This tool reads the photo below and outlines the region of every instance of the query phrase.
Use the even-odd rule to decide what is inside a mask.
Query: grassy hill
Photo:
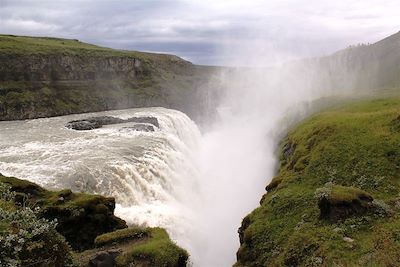
[[[332,88],[345,88],[363,90],[400,87],[400,32],[399,32],[373,44],[363,44],[355,46],[351,46],[348,48],[337,52],[330,56],[316,59],[312,62],[322,71],[321,75],[325,79],[325,83]]]
[[[397,266],[400,258],[400,97],[392,97],[358,102],[328,110],[312,117],[301,123],[291,131],[281,145],[280,169],[277,175],[266,188],[268,192],[262,197],[261,205],[244,219],[239,230],[241,246],[237,253],[237,266]]]

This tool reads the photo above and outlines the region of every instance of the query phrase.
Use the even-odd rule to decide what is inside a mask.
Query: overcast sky
[[[351,44],[375,42],[400,30],[400,0],[364,0],[360,1],[352,0],[230,0],[223,1],[213,0],[117,0],[111,1],[97,0],[0,0],[0,32],[7,34],[65,37],[115,48],[172,53],[199,64],[228,65],[233,56],[267,52],[278,51],[290,58],[325,55],[346,47]]]

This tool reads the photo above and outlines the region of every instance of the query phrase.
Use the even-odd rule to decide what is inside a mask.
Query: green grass
[[[47,55],[51,54],[74,55],[96,56],[97,57],[101,56],[108,57],[114,56],[125,57],[132,57],[142,59],[150,59],[169,60],[172,56],[161,54],[157,54],[133,51],[120,50],[98,46],[96,45],[85,43],[75,39],[69,39],[45,37],[34,37],[10,35],[0,35],[0,54],[6,55],[7,54],[17,54],[22,55],[26,54],[33,55]]]
[[[117,230],[113,232],[104,234],[97,237],[96,237],[95,241],[95,245],[96,247],[100,247],[109,244],[121,242],[134,239],[142,239],[150,236],[150,228],[132,227],[131,227],[123,229]]]
[[[393,97],[383,99],[365,100],[330,109],[313,116],[295,127],[288,135],[281,145],[282,152],[279,172],[268,187],[269,191],[263,198],[260,206],[244,219],[240,232],[242,244],[238,252],[238,261],[236,266],[396,266],[400,260],[400,217],[398,213],[400,201],[400,132],[397,126],[400,109],[400,98]],[[331,198],[338,202],[353,201],[362,197],[373,196],[376,207],[373,212],[352,215],[341,219],[335,223],[321,219],[316,194],[317,189],[326,187],[327,183],[332,185]],[[353,238],[354,242],[344,242],[343,237]],[[391,213],[380,212],[379,206],[382,210],[391,209]],[[287,147],[295,147],[292,151]]]
[[[128,264],[132,264],[132,266],[142,266],[139,264],[149,264],[143,266],[163,266],[168,267],[181,266],[185,266],[188,258],[188,253],[184,250],[180,248],[173,242],[172,242],[167,233],[164,229],[160,228],[150,228],[150,239],[144,243],[133,246],[131,250],[123,254],[117,258],[117,266],[128,266]]]
[[[90,194],[80,193],[73,193],[69,189],[58,191],[48,191],[34,183],[30,182],[26,180],[22,180],[14,177],[8,177],[0,175],[0,183],[4,183],[10,185],[12,191],[16,191],[18,195],[26,199],[27,203],[26,204],[43,207],[41,208],[45,209],[47,207],[54,207],[66,209],[71,208],[86,208],[90,207],[94,209],[97,205],[103,202],[108,199],[103,196]],[[64,200],[60,200],[60,196],[64,198]]]
[[[368,197],[370,197],[370,195],[364,191],[357,188],[351,187],[346,187],[338,185],[333,185],[331,193],[329,197],[336,202],[350,202],[356,199]]]

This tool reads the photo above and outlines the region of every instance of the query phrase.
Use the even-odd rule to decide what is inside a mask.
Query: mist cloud
[[[74,0],[44,1],[26,0],[0,0],[0,33],[43,36],[55,36],[69,38],[77,38],[84,41],[117,48],[173,53],[200,64],[226,64],[230,62],[229,55],[219,53],[228,45],[232,48],[251,47],[252,42],[265,42],[267,47],[272,47],[284,52],[292,58],[327,54],[352,44],[362,42],[374,42],[399,30],[398,10],[400,10],[400,1],[385,1],[384,5],[378,0],[354,1],[321,1],[313,0],[267,1],[255,0],[251,1],[239,0],[221,1],[201,0],[138,0],[134,1]]]

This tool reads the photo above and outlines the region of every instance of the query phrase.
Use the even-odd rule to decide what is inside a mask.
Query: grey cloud
[[[58,36],[68,38],[75,38],[85,41],[117,48],[173,53],[197,63],[210,64],[225,64],[231,56],[220,51],[252,51],[251,46],[260,47],[260,43],[265,43],[265,47],[282,51],[293,57],[312,56],[330,53],[353,43],[364,42],[372,42],[398,31],[397,11],[400,7],[400,2],[393,0],[386,1],[384,6],[377,0],[356,1],[352,2],[346,1],[290,0],[286,1],[272,0],[268,1],[258,0],[249,1],[243,0],[222,1],[200,0],[121,0],[117,1],[93,0],[60,0],[56,1],[20,0],[0,0],[0,32],[12,34]]]

